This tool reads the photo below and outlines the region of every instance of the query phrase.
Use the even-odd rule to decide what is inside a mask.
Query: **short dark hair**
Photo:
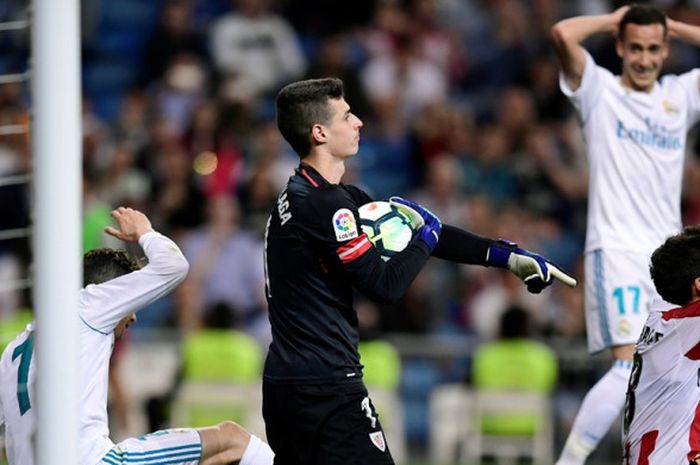
[[[499,336],[504,339],[525,338],[529,337],[530,333],[530,316],[527,310],[515,304],[508,307],[501,316],[499,328]]]
[[[94,284],[99,284],[139,269],[140,267],[137,262],[129,258],[125,251],[106,248],[94,249],[84,254],[83,261],[83,285]]]
[[[660,10],[652,6],[644,5],[632,4],[620,21],[619,26],[619,40],[624,40],[626,25],[629,24],[643,25],[662,24],[665,38],[667,32],[666,15]]]
[[[695,279],[700,278],[700,226],[688,226],[679,234],[670,237],[659,247],[653,253],[651,257],[650,271],[652,279],[658,292],[665,301],[681,306],[687,305],[692,299],[692,286]]]
[[[331,110],[328,104],[329,99],[341,99],[344,95],[343,82],[336,78],[323,78],[298,81],[285,86],[278,94],[276,100],[276,118],[278,127],[282,135],[302,159],[308,155],[311,149],[310,135],[311,127],[316,123],[328,124],[332,116]]]

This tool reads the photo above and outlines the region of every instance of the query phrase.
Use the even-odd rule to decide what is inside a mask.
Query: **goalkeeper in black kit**
[[[540,292],[556,278],[571,286],[576,284],[575,280],[538,255],[519,248],[513,243],[481,237],[455,227],[444,225],[428,210],[405,199],[394,197],[390,201],[412,218],[418,233],[408,246],[388,262],[384,262],[367,237],[360,229],[358,207],[373,200],[359,188],[340,183],[345,167],[345,161],[357,153],[362,122],[351,110],[344,98],[342,80],[327,78],[295,82],[283,88],[276,98],[277,122],[280,132],[300,156],[301,162],[278,199],[268,221],[265,244],[266,288],[273,339],[265,362],[263,385],[263,413],[268,441],[274,451],[276,465],[349,465],[394,464],[376,413],[362,380],[362,367],[358,351],[357,316],[352,302],[353,286],[378,301],[394,301],[403,294],[430,256],[461,263],[507,268],[523,280],[531,292]]]

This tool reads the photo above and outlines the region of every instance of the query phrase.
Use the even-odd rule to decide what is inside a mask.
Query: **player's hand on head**
[[[128,242],[137,242],[142,235],[148,232],[152,231],[152,226],[146,215],[139,211],[126,207],[118,207],[110,213],[118,224],[118,228],[110,226],[105,227],[105,232],[121,240]]]
[[[397,196],[394,196],[389,199],[390,204],[408,216],[410,219],[412,227],[418,230],[418,237],[428,245],[431,251],[434,249],[438,242],[442,227],[440,219],[432,212],[419,204],[415,203]]]
[[[521,279],[527,286],[529,292],[538,293],[551,284],[555,278],[570,287],[574,287],[578,284],[575,279],[539,255],[519,247],[514,243],[502,240],[497,240],[489,248],[486,261],[488,266],[506,268]]]
[[[620,7],[614,11],[609,15],[613,28],[612,32],[614,37],[617,37],[619,34],[619,24],[623,17],[631,7],[629,5],[625,5]]]

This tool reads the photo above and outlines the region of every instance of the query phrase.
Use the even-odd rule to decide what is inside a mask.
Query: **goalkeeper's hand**
[[[497,240],[489,247],[486,260],[488,266],[493,266],[508,269],[526,284],[529,292],[538,293],[551,284],[554,278],[571,287],[578,285],[575,279],[539,255],[535,253],[520,248],[514,243],[503,240]]]
[[[425,207],[397,196],[394,196],[389,199],[390,204],[409,217],[412,227],[418,231],[418,237],[427,244],[432,253],[438,242],[442,227],[441,222],[438,217]]]

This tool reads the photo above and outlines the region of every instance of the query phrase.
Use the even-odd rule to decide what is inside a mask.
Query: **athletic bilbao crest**
[[[369,438],[370,436],[371,441],[374,445],[376,447],[383,452],[387,451],[386,450],[386,445],[384,437],[382,431],[377,431],[375,432],[369,433]]]

